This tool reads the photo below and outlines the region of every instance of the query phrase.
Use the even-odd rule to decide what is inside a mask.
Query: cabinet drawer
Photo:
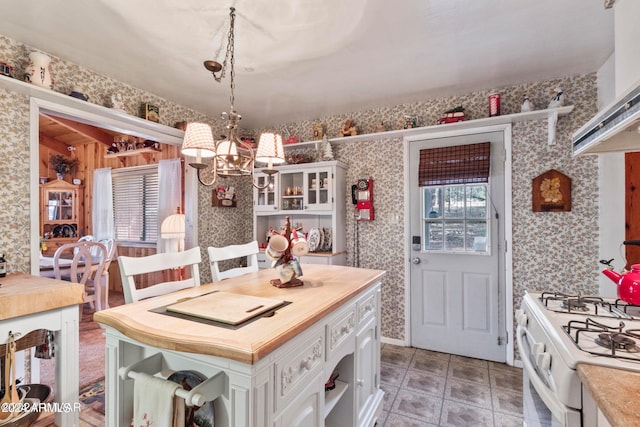
[[[355,306],[353,304],[348,310],[331,321],[326,326],[327,355],[327,359],[331,358],[333,352],[352,336],[355,330],[356,320]]]
[[[319,372],[323,366],[324,360],[324,340],[322,335],[314,335],[302,344],[294,347],[289,351],[285,357],[275,362],[276,382],[276,395],[275,401],[276,411],[282,409],[302,389],[313,376]]]
[[[367,320],[376,315],[377,309],[377,293],[372,293],[358,301],[356,305],[358,327],[362,326]]]

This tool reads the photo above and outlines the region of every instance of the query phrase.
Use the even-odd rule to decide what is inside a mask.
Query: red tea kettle
[[[623,274],[615,272],[613,269],[609,269],[603,270],[603,274],[615,282],[618,286],[617,291],[618,297],[629,304],[640,305],[640,264],[631,265],[631,270],[628,272]]]

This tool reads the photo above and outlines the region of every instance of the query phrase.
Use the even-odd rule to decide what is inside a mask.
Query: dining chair
[[[54,275],[56,280],[67,280],[73,282],[82,284],[85,288],[84,301],[89,303],[91,308],[97,311],[101,309],[103,297],[99,283],[104,271],[104,267],[107,257],[107,249],[105,245],[99,242],[87,241],[82,241],[62,245],[55,252],[53,258]]]
[[[208,247],[208,252],[212,277],[212,281],[220,281],[227,278],[236,277],[244,274],[258,271],[257,255],[259,252],[258,242],[255,240],[248,243],[235,245],[231,245],[224,247]],[[246,258],[246,266],[230,268],[220,272],[220,263],[224,261],[232,260],[238,258]]]
[[[131,303],[144,299],[157,296],[187,288],[200,286],[199,265],[201,258],[200,247],[196,247],[182,252],[174,252],[162,253],[141,257],[117,256],[122,281],[125,303]],[[135,282],[135,276],[175,269],[186,267],[190,270],[190,278],[160,282],[138,289]]]
[[[108,239],[102,239],[98,241],[103,244],[104,244],[107,249],[107,260],[106,258],[102,276],[101,275],[100,281],[102,300],[102,305],[101,309],[109,308],[109,271],[111,262],[116,259],[117,251],[117,247],[114,239],[110,238]]]

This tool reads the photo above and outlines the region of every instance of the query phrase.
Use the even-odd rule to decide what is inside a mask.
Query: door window
[[[488,216],[488,184],[462,184],[460,185],[441,185],[422,187],[422,212],[423,234],[422,238],[424,251],[469,252],[489,254],[489,248],[490,224]]]

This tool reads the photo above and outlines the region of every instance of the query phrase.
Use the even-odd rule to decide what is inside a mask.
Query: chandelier
[[[194,122],[187,125],[181,151],[183,155],[196,158],[188,164],[196,169],[199,182],[203,185],[210,186],[216,182],[217,177],[246,176],[252,176],[252,183],[256,188],[263,189],[271,184],[272,176],[278,172],[272,168],[274,164],[285,163],[281,135],[274,133],[264,133],[260,136],[257,149],[255,153],[250,143],[239,138],[237,134],[238,124],[242,116],[236,112],[234,105],[235,98],[234,43],[235,8],[230,7],[230,25],[227,40],[226,53],[222,64],[216,61],[210,60],[204,61],[205,68],[212,73],[215,80],[220,83],[225,76],[228,66],[230,77],[230,111],[222,113],[222,117],[226,122],[227,135],[217,142],[213,138],[211,127],[207,124]],[[260,170],[268,176],[263,185],[258,185],[253,178],[255,161],[269,164],[267,168]],[[206,176],[211,180],[204,180],[200,173],[204,171]]]

